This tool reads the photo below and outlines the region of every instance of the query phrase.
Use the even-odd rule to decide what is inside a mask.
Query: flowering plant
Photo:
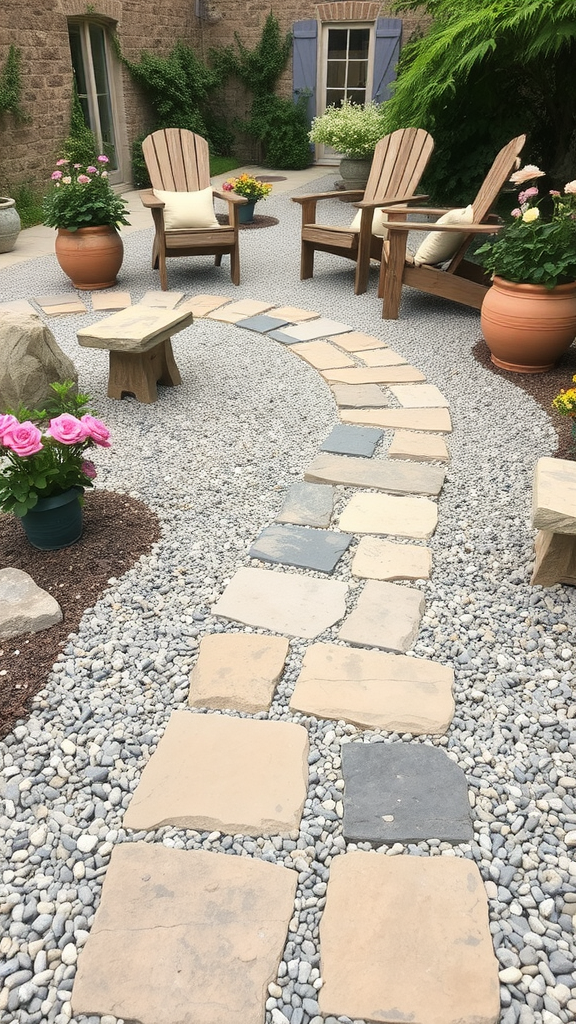
[[[270,193],[272,189],[272,184],[259,181],[255,178],[245,173],[238,177],[229,179],[223,183],[222,187],[224,191],[229,191],[245,197],[251,202],[260,200],[266,198]]]
[[[89,395],[73,393],[74,382],[68,382],[50,384],[55,396],[43,410],[18,409],[18,414],[0,414],[0,510],[23,516],[41,499],[60,494],[73,487],[91,487],[97,474],[95,466],[84,454],[93,446],[110,447],[109,431],[102,422],[86,412]]]
[[[79,164],[71,164],[66,158],[59,159],[51,176],[53,186],[43,202],[44,223],[50,227],[64,228],[72,232],[84,227],[128,224],[125,214],[126,202],[114,192],[110,184],[106,167],[109,158],[101,154],[93,165],[83,166]]]
[[[309,136],[310,142],[326,144],[346,157],[360,159],[371,157],[378,141],[386,134],[383,123],[382,107],[372,102],[364,105],[354,104],[345,99],[341,106],[329,106],[324,113],[313,119]]]
[[[512,220],[493,241],[488,241],[476,251],[484,267],[489,271],[511,282],[546,286],[551,289],[560,284],[576,281],[576,180],[566,184],[563,193],[554,190],[549,193],[554,207],[550,218],[541,217],[539,190],[534,184],[518,193],[518,206],[511,213]],[[531,164],[512,174],[510,181],[517,185],[522,185],[543,176],[544,172]]]

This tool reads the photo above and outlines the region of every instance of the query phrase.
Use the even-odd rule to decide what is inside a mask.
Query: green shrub
[[[71,117],[69,134],[61,149],[61,155],[69,160],[71,164],[77,163],[85,166],[93,163],[98,155],[96,139],[92,131],[86,123],[78,93],[75,78],[73,82]]]
[[[249,120],[242,125],[243,130],[262,143],[264,154],[263,158],[265,166],[280,169],[301,169],[310,165],[312,157],[308,135],[308,124],[306,112],[307,98],[302,96],[297,103],[272,95],[268,95],[254,98]]]
[[[21,220],[22,229],[34,226],[43,222],[43,195],[28,182],[25,182],[10,188],[10,196],[16,201],[16,208]]]

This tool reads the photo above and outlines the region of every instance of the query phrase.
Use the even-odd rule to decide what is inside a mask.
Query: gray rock
[[[52,596],[37,585],[29,574],[16,568],[0,569],[0,638],[7,638],[26,633],[35,633],[48,628],[62,621],[63,616],[60,606]]]
[[[264,529],[250,549],[250,557],[265,561],[313,569],[330,574],[352,541],[352,535],[324,530],[318,530],[300,526],[274,524]]]
[[[32,409],[41,408],[49,397],[51,383],[72,380],[77,383],[78,377],[74,364],[58,345],[51,331],[37,315],[4,311],[0,313],[0,414],[8,408],[17,409],[21,404]]]

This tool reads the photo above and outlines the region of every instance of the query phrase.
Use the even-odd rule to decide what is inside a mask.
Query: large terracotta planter
[[[557,286],[551,290],[539,285],[517,284],[495,276],[491,287],[484,298],[481,311],[481,324],[484,337],[491,352],[491,359],[494,364],[504,369],[520,373],[541,373],[552,369],[562,354],[567,351],[576,336],[576,282]]]
[[[117,275],[123,261],[123,243],[115,227],[110,225],[82,228],[72,232],[59,227],[55,245],[56,257],[62,269],[71,280],[75,288],[82,290],[91,290],[107,288],[116,284]]]

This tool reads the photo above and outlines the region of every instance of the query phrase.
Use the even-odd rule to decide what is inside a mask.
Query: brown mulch
[[[55,597],[63,610],[63,621],[58,625],[36,634],[23,635],[0,641],[0,738],[4,737],[13,727],[17,719],[29,716],[31,698],[43,687],[52,666],[65,644],[69,634],[77,629],[84,610],[93,606],[108,584],[108,578],[122,576],[161,537],[158,517],[147,506],[131,497],[101,490],[86,495],[84,511],[84,529],[80,541],[70,547],[55,551],[41,551],[31,546],[26,539],[20,522],[14,516],[0,515],[0,568],[18,568],[28,573],[37,584]]]
[[[520,374],[500,369],[491,362],[490,353],[484,341],[480,340],[471,351],[477,362],[497,376],[503,377],[532,396],[547,414],[559,437],[558,447],[554,455],[560,458],[573,459],[570,417],[562,416],[553,409],[552,401],[562,388],[566,390],[572,386],[572,379],[576,372],[576,346],[572,346],[554,369],[540,374]]]
[[[244,224],[239,224],[239,230],[253,230],[273,226],[279,223],[278,219],[274,217],[255,214],[252,222]],[[216,217],[220,225],[228,225],[228,216],[225,214],[217,214]]]

